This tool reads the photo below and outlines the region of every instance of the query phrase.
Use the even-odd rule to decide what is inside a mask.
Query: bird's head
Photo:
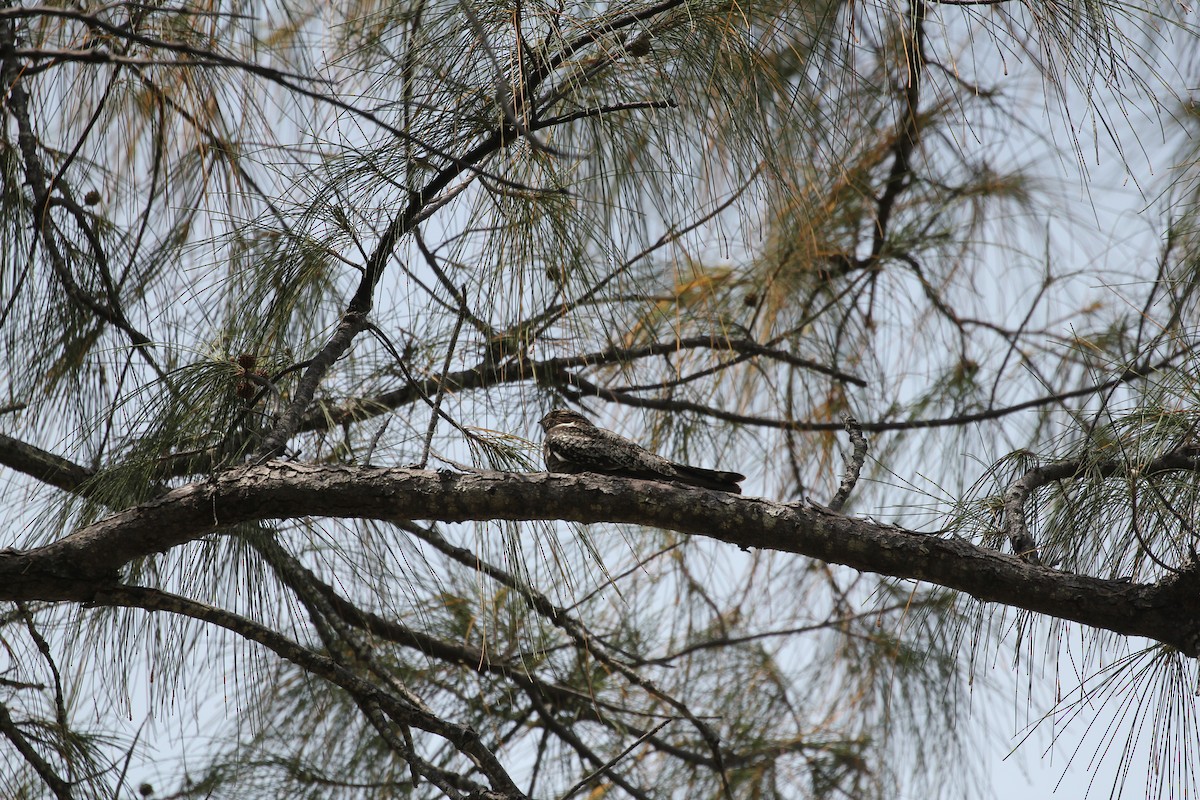
[[[545,432],[549,432],[553,428],[562,425],[577,425],[583,427],[595,427],[585,417],[573,411],[564,409],[555,409],[550,412],[539,421],[539,424]]]

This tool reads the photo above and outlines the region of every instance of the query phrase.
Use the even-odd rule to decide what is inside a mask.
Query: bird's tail
[[[738,484],[745,480],[745,476],[735,472],[712,470],[681,464],[672,464],[678,475],[677,480],[690,485],[738,494],[742,493],[741,488]]]

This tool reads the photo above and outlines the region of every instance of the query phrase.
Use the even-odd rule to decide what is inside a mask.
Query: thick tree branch
[[[228,470],[212,479],[180,487],[151,502],[115,514],[51,544],[29,551],[0,551],[0,600],[90,600],[98,590],[118,585],[121,568],[134,559],[165,550],[245,521],[316,516],[396,520],[554,520],[633,523],[711,537],[731,544],[794,553],[894,577],[927,581],[961,591],[987,602],[997,602],[1128,635],[1141,636],[1164,642],[1191,656],[1200,655],[1200,596],[1195,565],[1156,584],[1136,584],[1065,573],[985,549],[958,538],[945,538],[799,506],[653,482],[588,475],[519,474],[488,472],[465,474],[419,470],[271,463]]]

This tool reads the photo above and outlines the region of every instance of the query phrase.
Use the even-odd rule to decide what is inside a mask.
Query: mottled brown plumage
[[[745,479],[743,475],[733,472],[710,470],[670,461],[613,432],[595,426],[579,413],[557,408],[545,416],[539,423],[545,432],[543,451],[547,469],[554,473],[594,472],[624,477],[670,481],[688,485],[740,494],[738,483]]]

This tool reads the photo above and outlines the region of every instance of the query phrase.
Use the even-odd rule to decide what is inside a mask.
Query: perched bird
[[[745,479],[743,475],[733,472],[711,470],[672,462],[615,433],[595,426],[579,413],[557,408],[548,414],[539,423],[545,432],[543,451],[548,471],[554,473],[594,472],[623,477],[668,481],[740,494],[738,483]]]

